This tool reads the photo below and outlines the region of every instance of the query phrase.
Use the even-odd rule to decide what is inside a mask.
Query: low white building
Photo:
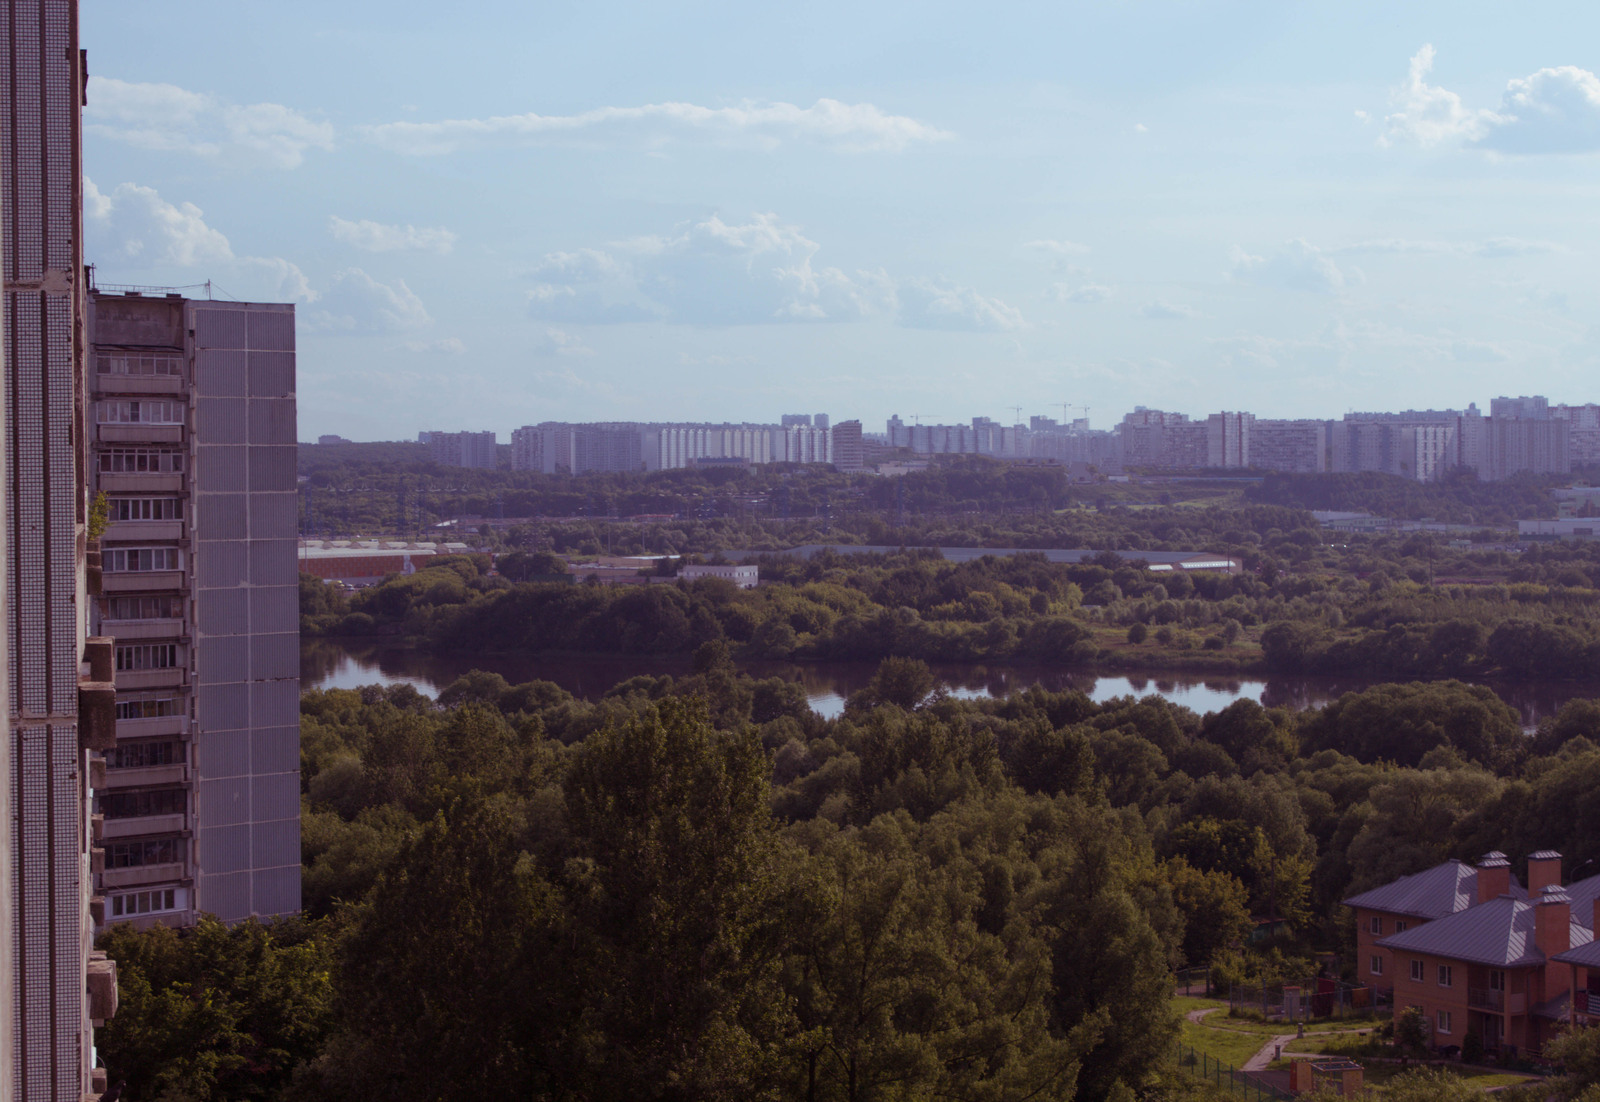
[[[694,580],[713,577],[727,579],[740,589],[756,588],[759,580],[759,568],[755,565],[725,564],[723,565],[688,565],[683,567],[678,576],[685,580]]]

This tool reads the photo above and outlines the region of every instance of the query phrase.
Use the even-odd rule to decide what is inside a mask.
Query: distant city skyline
[[[1600,297],[1591,276],[1600,229],[1591,216],[1600,128],[1600,13],[1573,3],[1509,13],[1486,5],[1034,5],[997,10],[824,4],[797,11],[710,3],[687,11],[604,4],[556,11],[505,4],[395,12],[374,2],[202,8],[85,0],[82,19],[91,74],[85,118],[86,234],[102,285],[213,285],[230,298],[296,301],[301,320],[301,434],[404,439],[433,424],[512,428],[541,421],[741,419],[759,410],[822,407],[873,426],[893,415],[945,420],[1080,403],[1101,427],[1137,403],[1198,413],[1243,407],[1269,418],[1330,417],[1351,409],[1475,402],[1512,389],[1583,403],[1600,362]]]

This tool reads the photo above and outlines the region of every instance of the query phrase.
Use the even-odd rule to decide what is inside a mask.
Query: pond
[[[304,641],[301,664],[302,688],[352,688],[369,684],[409,684],[430,697],[473,668],[498,673],[511,683],[548,679],[583,699],[596,700],[618,682],[640,675],[684,675],[692,669],[688,656],[438,656],[395,646],[316,639]],[[1373,678],[1263,677],[1181,674],[1172,672],[1099,674],[1036,666],[932,665],[938,682],[953,695],[969,698],[999,698],[1037,683],[1051,690],[1079,689],[1098,702],[1121,696],[1157,695],[1201,714],[1217,711],[1244,696],[1270,707],[1316,708],[1343,695],[1381,682]],[[744,666],[755,677],[782,677],[802,684],[812,709],[827,718],[841,714],[847,696],[867,685],[877,666],[870,662],[784,663],[760,662]],[[1518,711],[1529,728],[1573,697],[1600,696],[1600,686],[1583,683],[1538,682],[1490,685]]]

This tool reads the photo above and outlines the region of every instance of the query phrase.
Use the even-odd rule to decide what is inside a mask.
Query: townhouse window
[[[1440,1010],[1437,1016],[1437,1032],[1441,1034],[1450,1034],[1452,1031],[1452,1019],[1450,1011]]]
[[[171,888],[166,888],[113,895],[110,900],[112,917],[121,918],[177,910],[181,905],[179,890]]]
[[[1408,929],[1408,922],[1401,920],[1396,920],[1395,925],[1395,932],[1398,933],[1403,932]]]
[[[1384,966],[1383,957],[1374,954],[1370,959],[1370,974],[1381,976],[1384,972]]]
[[[181,473],[184,469],[184,453],[178,450],[145,448],[105,449],[98,453],[98,470],[103,473]]]
[[[110,519],[117,522],[175,520],[182,518],[181,499],[174,497],[119,497],[109,501]]]
[[[115,665],[118,672],[147,670],[170,669],[179,665],[178,645],[171,643],[118,646],[115,650]]]
[[[180,788],[109,792],[100,797],[101,812],[108,819],[135,818],[180,814],[186,813],[186,791]]]
[[[1492,969],[1488,973],[1488,986],[1490,990],[1503,991],[1505,988],[1505,974],[1503,970]]]
[[[119,720],[133,720],[181,716],[185,714],[183,699],[175,696],[156,696],[152,695],[117,699],[115,717]]]
[[[1369,918],[1369,932],[1375,935],[1382,935],[1382,921],[1380,916],[1374,915]]]
[[[180,551],[177,547],[147,547],[143,548],[115,548],[104,552],[103,569],[110,573],[121,573],[171,571],[182,569]]]
[[[112,620],[180,619],[183,614],[182,597],[163,595],[159,596],[121,596],[108,598],[105,619]]]
[[[1448,987],[1452,986],[1453,978],[1453,973],[1452,966],[1442,964],[1438,966],[1438,985],[1444,987]]]
[[[183,372],[183,361],[180,355],[159,355],[112,352],[97,355],[97,371],[102,374],[137,376],[181,376]]]
[[[124,423],[133,424],[181,424],[185,421],[185,403],[167,400],[142,400],[105,400],[97,403],[97,420],[103,424]]]
[[[1425,977],[1424,961],[1413,959],[1410,963],[1410,969],[1411,979],[1416,982],[1422,982]]]
[[[160,838],[107,843],[105,850],[105,860],[107,869],[135,868],[161,864],[171,864],[184,860],[184,844],[181,838]]]
[[[108,753],[107,767],[117,769],[142,768],[185,764],[186,756],[181,742],[170,740],[157,741],[140,741],[120,744]]]

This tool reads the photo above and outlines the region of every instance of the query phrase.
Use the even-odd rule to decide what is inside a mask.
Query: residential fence
[[[1258,1012],[1265,1020],[1290,1022],[1370,1016],[1390,1005],[1391,992],[1323,977],[1306,980],[1255,985],[1235,984],[1230,987],[1228,998],[1231,1012]]]
[[[1291,1102],[1293,1095],[1266,1082],[1259,1075],[1241,1071],[1233,1065],[1183,1043],[1179,1042],[1176,1047],[1177,1067],[1189,1074],[1235,1094],[1244,1102]]]

